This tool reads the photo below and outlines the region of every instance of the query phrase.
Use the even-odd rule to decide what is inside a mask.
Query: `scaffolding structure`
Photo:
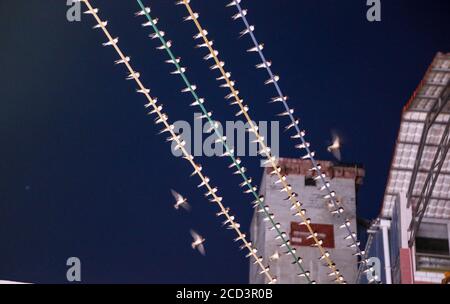
[[[430,223],[429,225],[438,224],[448,227],[447,240],[450,233],[450,157],[449,153],[450,145],[450,53],[438,53],[425,74],[424,78],[403,110],[400,128],[383,201],[383,205],[380,217],[392,221],[398,229],[391,232],[390,239],[397,232],[400,243],[394,244],[390,241],[390,245],[410,250],[411,281],[414,281],[415,272],[419,269],[418,265],[424,261],[437,261],[443,257],[435,257],[431,254],[424,256],[416,252],[416,240],[420,233],[431,233],[429,227],[423,227],[423,222]],[[445,266],[450,260],[445,256]]]

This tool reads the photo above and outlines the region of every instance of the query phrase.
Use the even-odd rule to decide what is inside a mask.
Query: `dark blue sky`
[[[65,283],[66,258],[76,256],[82,260],[82,281],[87,283],[245,283],[248,279],[248,262],[232,241],[233,233],[222,229],[214,215],[217,209],[203,198],[203,192],[196,189],[197,180],[188,178],[191,169],[186,162],[174,157],[143,108],[144,98],[134,93],[135,85],[125,80],[125,69],[111,64],[118,58],[114,51],[100,46],[105,39],[102,33],[91,30],[94,23],[91,16],[83,16],[82,22],[67,23],[65,1],[1,0],[0,5],[0,97],[2,108],[0,112],[0,278],[43,283]],[[359,197],[359,215],[371,219],[378,214],[398,129],[401,110],[418,84],[437,51],[450,51],[450,2],[446,0],[420,1],[382,0],[382,23],[367,23],[365,1],[301,0],[254,1],[244,0],[250,22],[256,25],[256,35],[265,45],[266,55],[274,61],[273,70],[282,77],[281,84],[300,117],[319,158],[330,158],[325,149],[333,128],[344,136],[344,161],[365,164],[367,175]],[[171,120],[194,120],[189,96],[178,93],[183,86],[181,79],[167,74],[172,68],[165,64],[166,54],[154,49],[155,43],[146,38],[150,31],[139,26],[143,19],[133,18],[138,6],[135,1],[96,0],[91,2],[100,9],[100,16],[110,22],[109,30],[120,39],[120,46],[132,59],[133,66],[142,73],[142,80],[164,104]],[[235,9],[224,9],[229,0],[192,0],[192,6],[200,14],[202,23],[209,31],[234,77],[256,120],[274,120],[277,107],[266,103],[274,94],[273,88],[263,86],[266,74],[253,68],[259,58],[244,52],[251,44],[248,38],[238,40],[237,36],[243,25],[230,19]],[[207,66],[201,59],[204,53],[194,49],[194,24],[181,22],[186,13],[184,7],[174,5],[172,0],[145,0],[159,19],[159,26],[174,43],[174,54],[182,57],[190,78],[199,87],[198,92],[208,100],[208,107],[220,121],[233,120],[234,115],[223,99],[224,90],[219,88]],[[199,160],[247,231],[252,213],[250,196],[245,197],[237,191],[238,177],[231,175],[225,159],[203,157]],[[173,211],[169,188],[174,188],[188,197],[194,208],[189,215]],[[206,237],[207,256],[203,257],[190,249],[189,228],[194,228]],[[299,156],[286,135],[281,140],[281,155],[285,157]],[[262,174],[257,158],[245,158],[251,176],[258,180]]]

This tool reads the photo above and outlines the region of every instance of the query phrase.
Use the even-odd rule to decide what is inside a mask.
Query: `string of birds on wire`
[[[189,92],[195,100],[191,105],[199,107],[203,113],[202,117],[206,118],[210,126],[208,132],[213,131],[217,138],[216,143],[222,144],[226,151],[222,154],[231,160],[230,169],[237,170],[232,173],[242,176],[243,181],[239,186],[245,189],[243,194],[251,194],[254,200],[252,203],[253,207],[258,209],[258,212],[262,213],[265,221],[269,222],[271,231],[275,231],[276,234],[275,239],[282,242],[278,245],[282,250],[286,249],[286,254],[292,257],[293,261],[292,263],[297,265],[303,278],[309,283],[315,283],[309,276],[309,271],[305,270],[302,264],[302,258],[298,256],[291,245],[286,232],[282,230],[281,225],[275,221],[275,215],[271,213],[269,207],[264,201],[264,197],[257,193],[257,187],[252,184],[252,178],[247,176],[247,171],[240,159],[234,156],[234,150],[233,148],[219,129],[218,123],[214,121],[211,112],[206,109],[206,103],[204,98],[200,98],[198,94],[198,87],[190,82],[186,72],[187,68],[181,65],[181,58],[174,55],[173,48],[173,40],[166,40],[166,33],[158,29],[156,20],[160,19],[151,17],[151,11],[150,7],[146,7],[141,0],[137,0],[143,14],[146,18],[146,22],[141,24],[144,28],[148,26],[153,29],[153,33],[149,35],[150,38],[159,40],[161,44],[157,49],[165,49],[170,59],[165,62],[175,66],[175,70],[171,74],[180,75],[186,87],[181,92]]]
[[[244,23],[245,29],[240,32],[240,36],[250,36],[253,46],[246,51],[249,53],[257,53],[262,61],[256,65],[256,69],[265,69],[269,75],[269,79],[264,83],[273,85],[277,92],[277,96],[272,98],[270,103],[274,103],[281,102],[285,111],[282,116],[289,117],[289,124],[286,129],[294,129],[295,134],[290,138],[301,142],[294,147],[306,150],[308,158],[311,162],[313,170],[323,186],[321,189],[325,192],[324,198],[328,204],[328,208],[332,214],[339,217],[344,213],[344,209],[337,198],[336,192],[332,190],[330,181],[326,179],[326,175],[322,173],[320,164],[316,160],[314,154],[311,150],[310,143],[306,141],[305,136],[306,132],[301,130],[299,126],[301,120],[294,118],[294,109],[287,104],[288,97],[283,92],[279,83],[280,77],[272,72],[272,61],[267,60],[263,52],[264,44],[259,42],[256,38],[255,33],[255,26],[250,24],[247,18],[248,10],[242,8],[241,4],[242,0],[233,0],[225,6],[228,7],[236,7],[237,11],[231,18],[236,21],[240,20]],[[347,230],[348,238],[351,242],[348,247],[355,249],[355,255],[360,256],[360,262],[364,268],[368,268],[367,259],[365,251],[360,249],[360,242],[357,238],[355,231],[352,230],[350,221],[346,218],[341,227]],[[335,134],[333,134],[333,143],[326,149],[335,156],[339,160],[341,160],[340,147],[340,138]],[[340,212],[335,212],[337,210]]]
[[[281,173],[281,167],[277,165],[276,159],[271,153],[270,147],[267,146],[264,139],[259,133],[258,129],[249,115],[249,106],[243,104],[243,100],[239,96],[239,92],[235,87],[236,82],[230,79],[231,73],[224,71],[225,62],[220,60],[218,56],[219,52],[216,48],[213,48],[213,41],[208,39],[208,31],[202,27],[199,21],[199,14],[193,10],[190,4],[191,0],[180,0],[175,3],[178,5],[184,5],[189,15],[183,18],[186,21],[193,21],[199,33],[194,36],[194,40],[200,39],[204,41],[196,47],[203,47],[207,49],[209,54],[204,57],[205,61],[213,60],[214,64],[209,68],[212,70],[218,70],[221,75],[217,80],[226,82],[220,86],[230,90],[229,94],[225,96],[226,100],[233,100],[230,105],[239,105],[239,110],[235,116],[244,116],[248,123],[250,130],[255,136],[257,141],[261,147],[260,154],[267,158],[266,163],[271,165],[273,169],[270,173],[270,175],[278,177],[278,181],[282,184],[281,192],[287,192],[287,199],[291,201],[292,209],[297,211],[294,215],[300,217],[302,225],[305,225],[309,234],[308,238],[314,241],[313,246],[317,247],[320,252],[320,260],[324,260],[331,271],[330,275],[334,276],[337,283],[347,283],[333,261],[330,252],[326,251],[323,246],[323,240],[319,239],[318,234],[311,226],[311,219],[307,217],[306,210],[302,208],[302,204],[297,198],[298,194],[294,192],[292,186],[288,184],[286,176]],[[306,150],[306,154],[301,158],[313,160],[314,152],[309,150],[309,144],[305,142],[296,147]],[[320,190],[325,190],[328,184],[321,173],[315,179],[320,180],[324,183]],[[288,109],[278,116],[288,116],[293,114],[293,109]],[[273,77],[266,82],[266,84],[276,83],[279,77]],[[341,213],[344,211],[342,206],[338,206],[332,213]],[[242,14],[239,13],[233,17],[237,20]],[[318,167],[314,167],[310,170],[317,171]],[[352,233],[348,238],[357,236]],[[296,126],[296,124],[291,124],[290,128]],[[325,198],[330,199],[327,194]]]
[[[223,203],[223,197],[218,196],[218,188],[211,186],[210,179],[203,174],[202,170],[202,166],[194,161],[194,156],[189,153],[185,147],[186,143],[174,130],[174,125],[169,123],[169,118],[167,113],[163,112],[162,105],[157,103],[157,99],[150,96],[150,89],[146,88],[140,79],[141,74],[133,69],[130,63],[131,59],[122,52],[118,45],[119,39],[118,37],[113,38],[107,29],[108,21],[102,21],[98,15],[99,9],[92,6],[89,0],[79,0],[76,2],[83,2],[87,7],[85,14],[92,15],[97,23],[93,28],[101,30],[109,40],[101,45],[106,46],[112,46],[120,57],[115,62],[116,65],[125,65],[129,73],[126,79],[135,81],[138,87],[137,93],[144,95],[148,102],[144,107],[153,109],[148,114],[156,114],[155,124],[165,126],[159,134],[170,133],[168,141],[175,143],[175,150],[180,150],[183,155],[183,159],[187,160],[194,169],[192,176],[196,175],[200,178],[201,182],[198,186],[200,188],[204,187],[208,190],[205,194],[209,201],[217,204],[220,210],[216,215],[226,217],[223,223],[227,228],[235,231],[237,236],[233,241],[242,243],[241,249],[248,249],[246,257],[254,259],[254,263],[260,268],[260,274],[265,276],[269,283],[276,283],[277,279],[272,275],[268,266],[264,265],[262,257],[257,255],[258,251],[253,244],[246,239],[246,235],[240,231],[240,224],[236,221],[236,217],[232,215],[229,207],[225,207]],[[196,233],[191,231],[194,241],[191,247],[200,249],[205,239]],[[137,14],[142,14],[146,11],[145,9]]]

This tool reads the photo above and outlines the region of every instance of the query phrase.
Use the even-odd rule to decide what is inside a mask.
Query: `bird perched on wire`
[[[176,202],[174,205],[174,208],[178,211],[180,207],[184,208],[186,211],[190,211],[191,208],[188,202],[187,203],[187,199],[177,192],[175,190],[171,189],[171,193],[174,198],[175,198]]]
[[[332,136],[332,143],[331,145],[327,147],[328,152],[332,153],[335,158],[340,161],[341,161],[341,150],[340,152],[341,146],[341,142],[340,138],[337,134],[333,133]]]
[[[193,241],[191,244],[192,249],[197,249],[203,256],[206,254],[205,249],[203,243],[205,242],[205,238],[204,238],[195,231],[194,230],[190,230],[191,235],[193,239]]]

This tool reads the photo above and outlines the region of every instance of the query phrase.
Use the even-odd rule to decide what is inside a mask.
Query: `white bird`
[[[174,75],[177,74],[185,73],[186,72],[186,68],[182,67],[181,68],[176,70],[170,73]]]
[[[147,14],[151,12],[151,11],[150,7],[145,7],[145,9],[137,12],[135,14],[136,18],[138,16],[142,16]]]
[[[193,176],[201,172],[202,170],[202,166],[197,164],[194,166],[195,169],[191,175],[192,176]]]
[[[204,103],[205,99],[204,101],[204,98],[199,98],[199,99],[190,104],[190,106],[197,106]]]
[[[233,0],[233,1],[226,5],[226,7],[229,7],[234,6],[240,3],[242,1],[240,0]]]
[[[174,4],[176,5],[189,4],[190,2],[190,0],[181,0],[179,1],[178,1]]]
[[[140,77],[140,73],[138,72],[133,72],[129,74],[126,79],[128,80],[137,79]]]
[[[276,252],[270,256],[269,259],[270,261],[274,261],[279,259],[280,257],[279,253],[278,251],[274,251]]]
[[[204,37],[202,36],[207,36],[208,34],[209,33],[205,30],[202,30],[202,31],[193,36],[193,37],[195,40]]]
[[[287,116],[295,114],[294,113],[294,109],[289,109],[289,110],[278,114],[276,115],[281,117],[283,116]]]
[[[237,20],[238,19],[246,16],[248,11],[245,9],[236,14],[232,16],[232,18],[233,20]]]
[[[118,42],[119,38],[117,37],[118,38],[114,38],[114,39],[102,44],[104,46],[109,46],[114,44],[115,46]]]
[[[199,116],[197,116],[196,119],[198,119],[211,118],[212,114],[212,112],[207,112],[209,113]]]
[[[168,41],[160,46],[159,47],[155,47],[157,48],[155,49],[162,50],[166,48],[171,48],[172,44],[172,41],[168,40],[170,41]]]
[[[217,64],[210,66],[210,69],[213,70],[217,69],[222,68],[226,65],[225,64],[223,61],[220,61],[219,64]]]
[[[139,89],[138,88],[137,93],[145,94],[149,94],[150,93],[150,89],[145,88],[143,89]]]
[[[175,198],[176,202],[174,206],[174,207],[177,211],[181,207],[188,211],[190,211],[190,206],[187,201],[187,199],[177,192],[175,190],[171,189],[171,193],[174,198]]]
[[[99,11],[99,9],[97,8],[93,8],[95,9],[85,11],[84,14],[91,14],[93,15],[98,13]]]
[[[247,52],[255,52],[262,51],[264,48],[264,44],[260,44],[247,50]]]
[[[287,101],[288,100],[288,96],[282,96],[284,97],[279,96],[275,97],[271,98],[271,99],[270,103],[279,102]]]
[[[240,32],[240,37],[242,37],[247,34],[249,34],[249,33],[254,31],[255,29],[256,28],[252,25],[250,26],[248,27],[250,28],[247,28],[244,30]]]
[[[293,128],[299,124],[299,119],[296,120],[287,126],[285,127],[285,131],[287,131],[291,129],[292,128]]]
[[[274,75],[274,77],[269,79],[266,81],[265,82],[266,85],[276,82],[278,82],[280,78],[278,75]]]
[[[176,60],[170,59],[165,61],[166,63],[173,64],[177,63],[179,64],[181,60],[181,58],[179,57],[175,59]]]
[[[186,17],[184,17],[184,21],[195,20],[193,19],[198,19],[199,15],[198,13],[193,13],[193,14]]]
[[[158,38],[163,37],[165,36],[165,32],[163,31],[159,31],[154,33],[149,34],[149,36],[151,39],[155,39]]]
[[[108,23],[108,21],[102,21],[102,22],[94,26],[93,25],[93,29],[97,29],[99,28],[106,27]]]
[[[340,150],[341,146],[340,139],[336,134],[333,134],[333,140],[332,145],[328,146],[327,148],[328,152],[332,153],[335,158],[340,161],[341,159],[341,154]]]
[[[207,47],[205,48],[212,47],[214,43],[212,40],[204,43],[198,44],[194,47],[196,48],[200,48]]]
[[[190,230],[191,235],[193,239],[193,241],[191,244],[192,249],[196,249],[203,255],[205,255],[206,254],[205,249],[203,244],[206,240],[203,237],[193,230]]]
[[[149,27],[157,24],[159,19],[157,18],[150,20],[143,23],[142,22],[142,27]]]
[[[130,57],[126,56],[125,59],[120,59],[115,61],[116,66],[118,64],[122,64],[126,62],[129,62],[130,61]]]
[[[217,50],[213,50],[213,52],[208,54],[202,59],[207,60],[208,60],[217,56],[218,56],[219,52]]]
[[[249,108],[246,104],[242,109],[235,114],[236,117],[242,115],[243,113],[247,113],[249,109]]]
[[[221,77],[216,78],[217,81],[224,80],[227,78],[230,78],[231,77],[231,73],[230,72],[226,72],[224,76],[219,76]]]

